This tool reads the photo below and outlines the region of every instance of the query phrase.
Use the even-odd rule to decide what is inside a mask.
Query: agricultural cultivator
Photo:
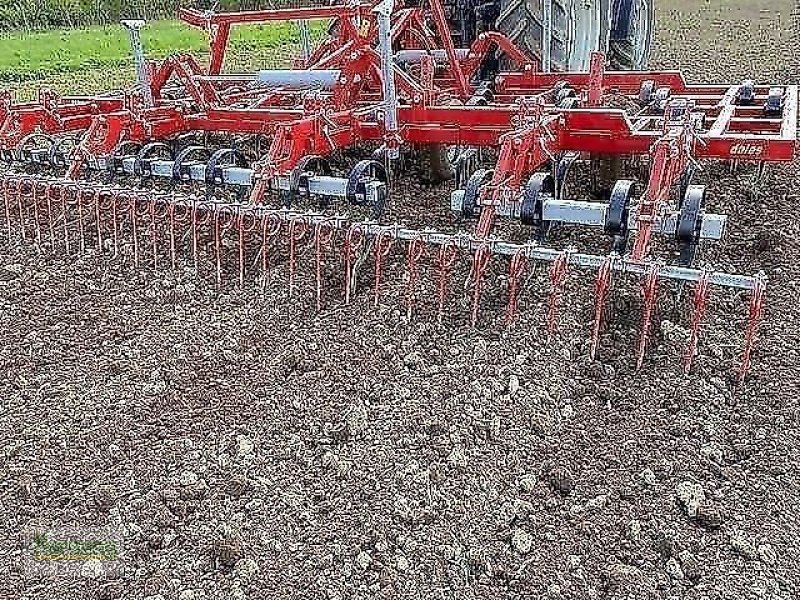
[[[113,257],[130,249],[133,262],[175,266],[185,251],[197,265],[201,254],[211,253],[216,280],[221,283],[232,253],[240,286],[254,276],[264,285],[277,252],[288,267],[288,286],[295,295],[296,266],[302,252],[314,257],[317,309],[321,309],[333,292],[323,289],[322,265],[340,247],[343,300],[352,301],[357,271],[367,263],[373,280],[370,300],[377,303],[390,257],[404,255],[405,287],[402,301],[410,314],[419,300],[420,262],[427,255],[435,264],[436,307],[440,320],[449,307],[456,261],[469,261],[468,290],[472,324],[476,324],[492,256],[508,257],[506,323],[514,320],[525,272],[538,263],[548,265],[551,285],[546,324],[554,332],[570,269],[594,270],[596,296],[590,349],[597,354],[613,280],[634,277],[641,281],[643,302],[636,364],[642,366],[660,287],[669,280],[691,285],[692,314],[684,364],[689,371],[713,287],[746,289],[750,311],[739,377],[745,377],[764,301],[766,277],[724,273],[699,264],[699,244],[723,238],[727,216],[713,213],[705,187],[697,181],[702,159],[764,164],[794,159],[798,92],[797,86],[688,85],[679,71],[607,71],[603,45],[595,40],[587,50],[587,70],[568,71],[546,17],[540,53],[522,48],[487,22],[467,45],[456,45],[441,0],[405,6],[385,2],[232,13],[181,11],[183,20],[210,33],[210,61],[203,67],[192,55],[178,54],[157,63],[146,60],[139,37],[140,22],[128,22],[139,77],[135,89],[90,97],[60,97],[44,89],[36,102],[16,103],[8,92],[0,97],[0,191],[8,240],[28,240],[45,249],[80,253],[92,247]],[[301,52],[292,69],[265,70],[245,75],[223,74],[226,46],[233,25],[295,20],[301,33]],[[387,221],[400,180],[393,178],[412,155],[429,168],[428,176],[456,180],[448,202],[462,230],[414,229]],[[573,226],[594,227],[607,242],[594,253],[550,246],[554,232]],[[309,21],[328,20],[327,34],[312,48]],[[647,166],[647,178],[619,176],[623,165]],[[579,197],[569,197],[584,174],[592,177],[592,189]],[[517,241],[501,236],[507,230],[522,238]]]

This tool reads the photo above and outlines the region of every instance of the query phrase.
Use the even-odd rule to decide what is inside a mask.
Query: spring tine
[[[47,183],[45,187],[45,194],[47,211],[48,227],[51,248],[51,252],[54,252],[55,246],[55,241],[54,224],[52,212],[52,189],[53,187],[52,183]]]
[[[489,242],[485,242],[476,250],[469,279],[473,284],[473,291],[471,317],[471,326],[475,327],[477,321],[485,273],[491,258],[491,248]]]
[[[416,289],[419,273],[419,261],[425,251],[426,247],[425,241],[420,235],[408,243],[406,256],[407,278],[407,282],[405,294],[405,299],[407,314],[407,318],[411,318],[414,305],[416,301]]]
[[[325,225],[321,222],[316,224],[314,241],[315,249],[316,290],[316,300],[317,312],[321,311],[321,295],[322,265],[323,251],[329,245],[333,238],[334,233],[334,229]]]
[[[101,206],[101,192],[97,191],[94,195],[95,205],[96,230],[98,251],[102,255],[104,252],[104,241],[102,229]]]
[[[508,277],[509,283],[509,290],[508,301],[505,318],[505,326],[507,327],[512,324],[516,314],[518,305],[519,283],[521,277],[527,269],[526,257],[523,250],[519,250],[514,254],[509,263],[509,273]]]
[[[151,243],[153,258],[153,269],[158,270],[158,239],[156,219],[156,198],[151,197],[148,204],[149,209],[151,236]]]
[[[344,290],[345,304],[350,304],[351,295],[353,283],[353,261],[357,252],[364,241],[363,231],[358,224],[353,224],[349,228],[345,237],[344,245],[345,265],[345,275]]]
[[[114,191],[111,193],[112,201],[112,225],[113,247],[113,258],[115,259],[119,256],[118,235],[118,193]]]
[[[745,342],[738,377],[738,384],[741,385],[744,381],[749,370],[752,352],[756,341],[759,326],[763,313],[766,284],[766,278],[762,271],[757,278],[757,282],[751,293],[748,314],[748,324],[745,336]]]
[[[79,188],[76,193],[76,197],[78,212],[78,219],[80,238],[80,251],[81,255],[85,254],[85,250],[86,246],[84,226],[83,215],[83,191]]]
[[[176,205],[173,203],[169,203],[168,207],[169,227],[170,253],[171,268],[173,272],[176,271],[176,250],[175,227],[175,211]]]
[[[590,349],[590,357],[593,361],[597,354],[599,343],[600,332],[602,327],[606,304],[612,280],[613,266],[617,256],[616,254],[610,254],[603,263],[597,273],[595,284],[595,311]]]
[[[659,266],[656,262],[651,265],[643,286],[643,296],[644,302],[640,338],[637,353],[637,370],[641,369],[643,362],[647,344],[652,317],[657,297]]]
[[[387,230],[383,230],[378,235],[374,246],[375,278],[374,297],[373,306],[377,307],[379,302],[382,278],[385,261],[388,257],[394,245],[395,241],[394,237],[391,232]]]
[[[308,225],[304,217],[298,216],[293,218],[289,222],[288,232],[289,252],[289,292],[290,298],[293,294],[294,288],[294,281],[296,254],[296,245],[304,239],[308,229]]]
[[[262,294],[265,290],[269,272],[269,240],[279,235],[281,231],[283,223],[281,219],[275,216],[271,215],[264,218],[262,222],[262,273],[261,288]]]
[[[268,243],[268,229],[269,217],[262,217],[262,243],[260,251],[261,257],[261,291],[264,292],[266,284],[266,280],[269,263],[268,251],[267,247]]]
[[[67,210],[67,187],[62,187],[60,191],[60,197],[62,208],[63,227],[65,243],[65,252],[68,257],[71,253],[71,244],[69,232]]]
[[[549,274],[551,284],[547,315],[547,326],[549,335],[553,335],[557,329],[558,314],[561,303],[568,270],[570,250],[564,250],[552,264]]]
[[[137,203],[135,197],[131,196],[129,199],[130,205],[129,209],[130,213],[132,232],[132,238],[134,254],[134,264],[137,269],[140,263],[139,256],[139,243],[138,236],[137,213]]]
[[[706,314],[710,292],[710,281],[711,269],[704,269],[702,277],[695,286],[693,298],[693,312],[691,324],[691,332],[684,357],[684,373],[689,374],[698,345],[700,326]]]
[[[215,206],[214,211],[214,237],[216,268],[216,277],[217,285],[221,287],[222,279],[221,254],[221,243],[220,212]]]
[[[238,229],[238,262],[239,284],[240,289],[244,290],[244,280],[245,268],[244,261],[246,238],[246,233],[244,225],[244,213],[239,215],[237,221]]]
[[[437,321],[440,325],[443,319],[444,305],[447,289],[447,284],[450,274],[458,255],[458,246],[454,239],[450,238],[445,244],[441,245],[437,256],[438,286]]]
[[[34,217],[34,221],[35,243],[37,250],[41,251],[41,232],[39,218],[39,208],[38,210],[39,198],[38,189],[39,187],[37,182],[33,182],[31,192],[31,198],[33,206]]]
[[[10,193],[11,183],[9,180],[5,180],[3,187],[4,196],[5,218],[7,236],[7,240],[10,246],[11,242],[11,230],[10,207]]]
[[[196,276],[199,272],[198,240],[197,223],[197,202],[196,198],[193,198],[191,211],[190,222],[192,241],[192,250],[193,262]]]
[[[17,203],[20,220],[20,224],[21,238],[23,243],[27,241],[27,237],[25,227],[25,213],[23,207],[22,199],[23,195],[22,190],[22,183],[21,180],[19,186],[18,184]]]

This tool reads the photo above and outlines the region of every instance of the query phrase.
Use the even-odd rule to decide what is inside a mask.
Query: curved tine
[[[455,237],[451,237],[444,244],[440,246],[437,256],[438,285],[437,296],[437,321],[440,325],[443,319],[444,305],[447,289],[447,283],[450,273],[456,262],[460,248],[458,241]]]
[[[375,267],[374,274],[375,280],[373,306],[377,307],[379,302],[383,271],[385,261],[391,252],[396,240],[392,231],[384,229],[378,234],[374,248],[374,257]]]
[[[116,195],[117,206],[117,210],[121,212],[127,212],[131,222],[131,228],[134,258],[134,266],[139,267],[139,246],[138,239],[137,206],[140,195],[137,193],[123,191]],[[119,251],[115,248],[115,254]]]
[[[252,233],[256,227],[256,220],[254,216],[251,212],[247,212],[240,210],[237,214],[236,221],[238,225],[239,249],[239,280],[240,288],[244,289],[245,261],[245,247],[247,234]]]
[[[296,245],[304,239],[309,229],[309,225],[304,216],[297,216],[290,219],[288,230],[289,254],[289,292],[290,298],[293,294],[296,252]]]
[[[112,258],[116,258],[119,252],[118,237],[118,225],[117,218],[119,198],[119,192],[112,188],[106,188],[99,191],[97,198],[98,222],[100,217],[100,211],[111,212],[112,238],[113,253]]]
[[[236,219],[234,212],[228,206],[222,205],[215,205],[212,210],[214,214],[213,220],[214,222],[214,239],[216,266],[216,279],[219,287],[222,283],[222,237],[226,231],[230,229]]]
[[[406,257],[406,262],[407,280],[405,294],[404,293],[407,314],[407,318],[411,318],[412,313],[416,300],[416,289],[419,273],[419,262],[426,250],[426,241],[421,234],[417,234],[417,236],[407,244]]]
[[[765,274],[761,271],[756,281],[755,287],[751,290],[748,312],[748,323],[746,331],[741,363],[738,374],[738,386],[743,384],[749,370],[752,354],[756,341],[759,326],[763,315],[764,305],[764,300],[766,289],[766,279]]]
[[[69,233],[69,223],[67,215],[67,210],[68,204],[67,197],[70,186],[68,185],[61,185],[59,189],[59,196],[62,214],[62,221],[64,236],[65,252],[68,257],[71,253],[71,243]]]
[[[321,312],[321,278],[323,249],[328,247],[331,243],[335,234],[335,228],[323,222],[318,222],[315,227],[315,232],[314,243],[315,247],[316,295],[316,301],[317,311]]]
[[[509,270],[508,279],[509,283],[508,294],[508,300],[505,318],[505,326],[509,327],[513,322],[518,310],[519,288],[520,279],[527,269],[527,257],[524,249],[519,249],[512,257],[509,263]]]
[[[34,193],[33,191],[36,183],[34,179],[30,177],[23,177],[20,181],[18,188],[17,201],[17,206],[19,214],[21,238],[23,242],[27,242],[26,226],[25,222],[26,218],[26,212],[23,206],[23,197],[25,194],[25,188],[27,185],[29,193]]]
[[[345,304],[349,304],[351,296],[353,283],[353,261],[356,255],[364,245],[366,236],[362,228],[359,224],[353,224],[348,229],[345,237],[343,250],[345,255],[345,279],[344,288]]]
[[[5,218],[7,237],[7,241],[10,247],[11,241],[11,231],[10,208],[10,200],[12,181],[10,178],[5,178],[3,182],[3,190],[5,214]]]
[[[474,327],[477,322],[484,279],[487,268],[491,259],[492,251],[491,244],[485,241],[477,250],[474,255],[470,278],[473,283],[473,292],[471,318],[471,326]]]
[[[265,290],[268,272],[269,272],[269,241],[280,233],[283,223],[282,219],[276,213],[269,213],[262,217],[261,226],[262,245],[261,248],[261,270],[262,274],[261,283],[261,288],[262,294]]]
[[[47,193],[47,185],[45,181],[39,180],[35,180],[32,186],[31,193],[31,202],[33,206],[34,218],[35,243],[38,250],[41,251],[41,246],[42,238],[40,222],[39,204],[40,198],[40,192]]]

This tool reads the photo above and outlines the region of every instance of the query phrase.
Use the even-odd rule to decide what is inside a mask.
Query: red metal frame
[[[447,64],[436,70],[429,56],[415,69],[393,71],[399,98],[397,143],[503,146],[490,192],[496,199],[500,189],[516,192],[525,178],[558,152],[571,151],[602,154],[650,154],[653,160],[640,223],[641,235],[635,251],[641,257],[647,248],[647,220],[660,211],[670,188],[691,158],[711,158],[727,160],[788,161],[794,157],[797,134],[798,86],[785,86],[785,102],[781,118],[764,118],[759,103],[766,98],[768,86],[756,86],[756,105],[736,105],[737,86],[689,85],[678,71],[605,72],[601,54],[593,57],[590,73],[544,73],[504,36],[495,32],[480,35],[464,56],[455,51],[440,1],[431,0],[429,12],[419,7],[396,9],[392,38],[404,49],[444,48]],[[188,8],[179,12],[183,21],[207,31],[210,39],[210,66],[205,70],[193,56],[178,54],[152,66],[150,85],[157,106],[145,109],[132,95],[121,98],[60,98],[45,92],[36,103],[14,104],[9,94],[0,95],[0,149],[13,150],[30,134],[84,132],[83,153],[109,153],[124,140],[143,142],[193,131],[265,134],[275,136],[270,172],[281,173],[291,170],[307,153],[326,154],[345,146],[388,139],[379,115],[382,101],[380,58],[376,49],[376,21],[371,2],[350,5],[209,14]],[[292,89],[249,87],[252,76],[220,76],[231,28],[241,24],[314,19],[337,19],[337,33],[322,42],[308,60],[308,69],[338,69],[342,75],[335,87],[310,99]],[[683,126],[666,127],[662,114],[626,114],[623,110],[601,106],[605,92],[637,97],[642,83],[648,80],[693,103],[709,123],[708,129],[695,135]],[[470,80],[486,54],[498,46],[519,65],[519,70],[499,74],[494,102],[489,107],[464,104],[477,90]],[[551,92],[558,81],[567,81],[582,99],[581,109],[559,109],[552,104]],[[184,87],[186,98],[168,100],[164,92],[173,81]],[[481,231],[492,228],[488,221],[478,226]],[[531,106],[536,106],[532,125]],[[434,33],[426,26],[433,21]]]

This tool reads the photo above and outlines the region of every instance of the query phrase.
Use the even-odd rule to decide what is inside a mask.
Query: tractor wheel
[[[642,70],[646,68],[653,40],[655,13],[653,0],[612,0],[610,8],[610,30],[607,56],[611,70]]]
[[[579,71],[588,70],[591,51],[604,47],[601,0],[551,0],[550,70],[559,71]],[[522,50],[527,54],[541,61],[545,27],[544,0],[500,0],[500,11],[495,23],[496,29],[504,34]]]

